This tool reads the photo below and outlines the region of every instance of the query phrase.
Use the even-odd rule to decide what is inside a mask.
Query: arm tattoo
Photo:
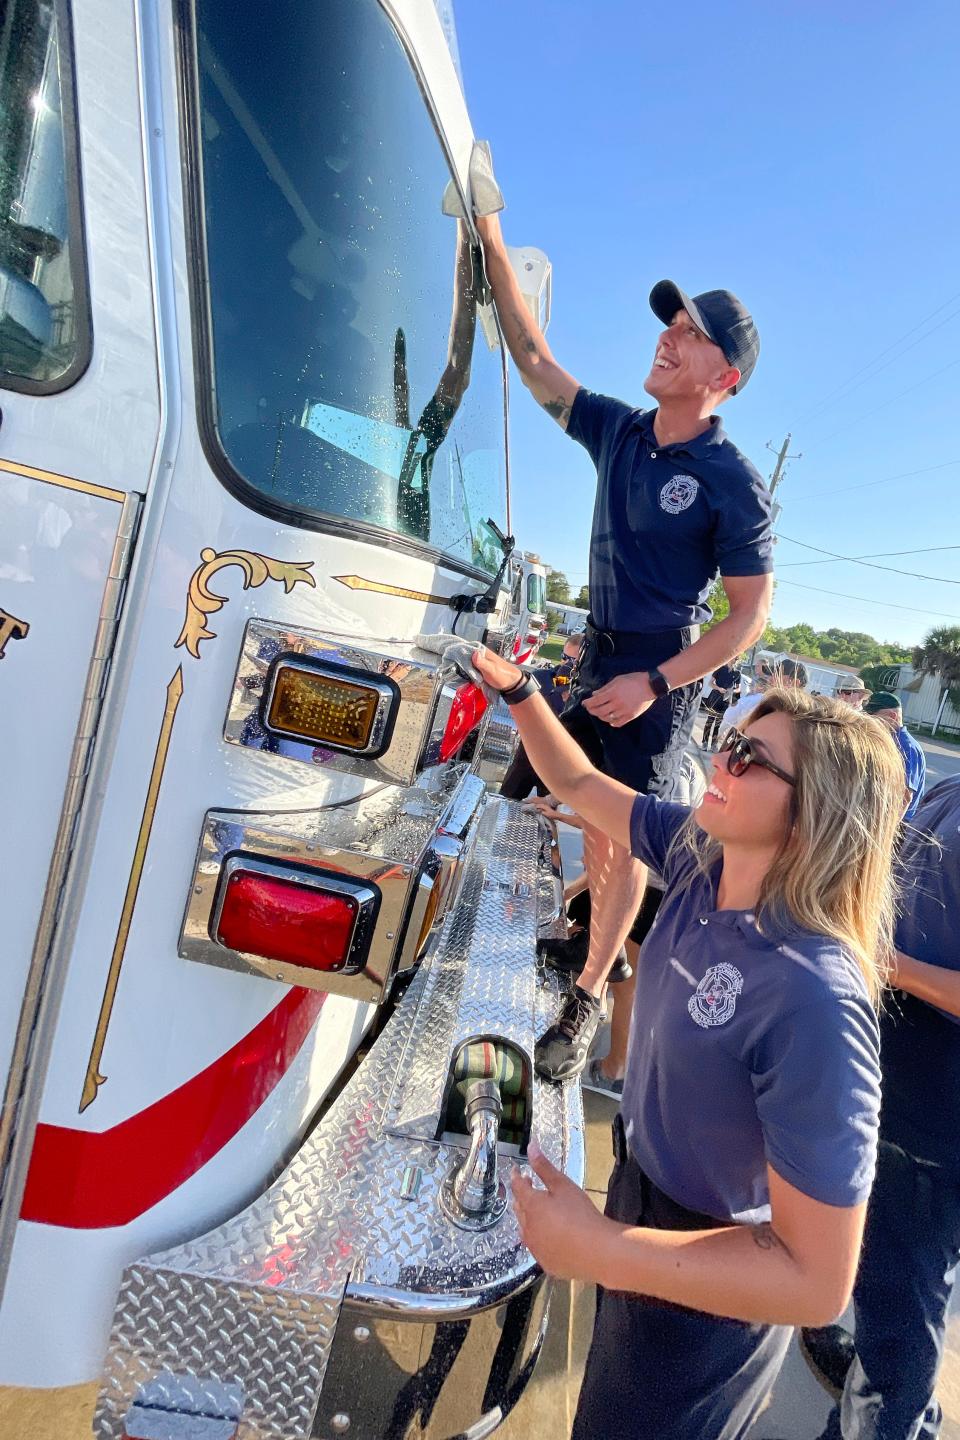
[[[539,347],[527,329],[523,318],[519,312],[514,312],[513,319],[517,326],[518,333],[517,337],[520,348],[527,354],[535,356],[539,354]]]
[[[768,1221],[750,1227],[754,1243],[763,1250],[784,1249],[783,1243],[776,1234]]]
[[[571,414],[571,405],[565,401],[564,396],[558,396],[556,400],[544,401],[543,406],[547,413],[559,423],[565,429]]]

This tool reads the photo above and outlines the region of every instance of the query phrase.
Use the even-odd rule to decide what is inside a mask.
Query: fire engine
[[[550,1295],[511,1213],[508,1183],[532,1136],[575,1179],[583,1174],[579,1085],[547,1086],[533,1074],[533,1038],[553,1020],[561,995],[534,960],[537,933],[563,933],[556,836],[490,787],[509,752],[510,728],[471,679],[462,655],[481,639],[509,653],[513,643],[505,360],[470,211],[471,132],[449,16],[427,0],[321,0],[238,7],[221,0],[9,0],[0,19],[0,744],[4,983],[0,1000],[0,1434],[21,1440],[289,1440],[490,1434],[524,1390],[543,1338]],[[531,251],[517,269],[541,318],[549,268]]]
[[[513,658],[517,663],[522,664],[532,660],[536,655],[547,633],[546,568],[536,555],[526,553],[514,562],[514,587],[513,608],[519,617],[516,638],[513,649]]]

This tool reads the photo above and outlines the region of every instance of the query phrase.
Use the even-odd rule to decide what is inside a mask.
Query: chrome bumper
[[[486,719],[473,767],[482,780],[492,789],[499,789],[518,748],[519,737],[515,722],[508,706],[502,700],[498,700]]]
[[[356,1438],[490,1434],[522,1389],[542,1339],[548,1297],[538,1268],[521,1242],[511,1206],[490,1229],[474,1233],[451,1224],[439,1206],[440,1185],[469,1142],[439,1133],[452,1057],[466,1039],[504,1039],[525,1055],[532,1075],[533,1040],[556,1017],[560,988],[534,962],[538,920],[557,883],[541,884],[546,852],[537,818],[494,796],[483,808],[472,851],[464,857],[462,886],[431,958],[424,962],[369,1056],[277,1183],[248,1208],[216,1231],[127,1267],[116,1310],[94,1429],[101,1440],[177,1440],[186,1433],[201,1440],[315,1440],[347,1433]],[[585,1165],[580,1085],[551,1086],[533,1076],[531,1132],[547,1155],[579,1184]],[[504,1180],[522,1159],[506,1146],[499,1157]]]

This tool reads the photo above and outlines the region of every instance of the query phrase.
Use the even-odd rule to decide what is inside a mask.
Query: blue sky
[[[694,0],[652,8],[619,0],[455,0],[467,100],[477,134],[489,138],[508,207],[503,220],[507,243],[539,245],[554,262],[554,302],[549,340],[558,360],[585,384],[640,405],[658,328],[646,302],[652,283],[667,276],[689,292],[729,287],[752,309],[763,339],[760,363],[747,389],[723,408],[726,431],[766,476],[787,431],[804,458],[790,465],[778,495],[782,503],[774,621],[868,631],[878,638],[914,643],[934,624],[960,623],[960,548],[876,561],[954,582],[915,579],[847,563],[827,563],[796,540],[852,556],[960,544],[960,449],[956,397],[960,383],[960,115],[957,78],[960,7],[937,0],[916,3],[752,0],[725,5]],[[511,405],[515,532],[520,543],[566,573],[575,588],[585,581],[595,473],[589,460],[536,406],[513,373]]]

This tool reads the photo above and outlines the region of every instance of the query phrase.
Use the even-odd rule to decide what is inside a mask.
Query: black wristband
[[[659,669],[655,668],[648,672],[647,677],[655,697],[659,699],[664,697],[670,693],[671,688],[669,682]]]
[[[516,705],[527,699],[532,695],[540,693],[540,689],[537,679],[533,676],[522,676],[519,682],[509,690],[501,692],[501,697],[508,706]]]

